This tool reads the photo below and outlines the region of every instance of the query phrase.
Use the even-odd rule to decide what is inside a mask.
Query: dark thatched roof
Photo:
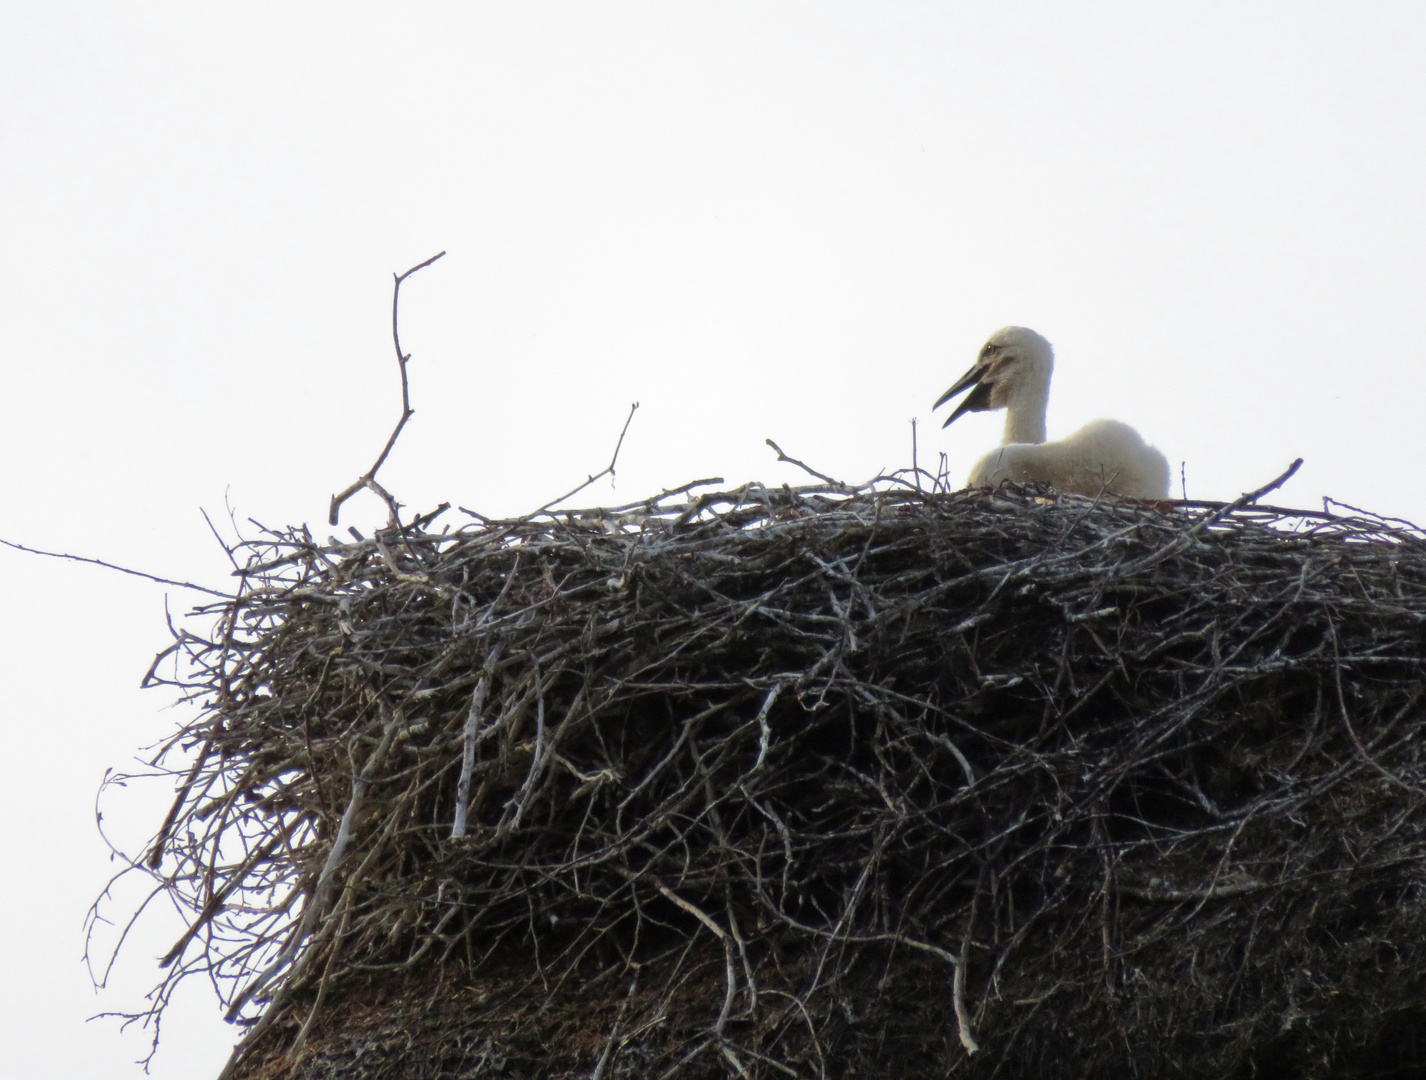
[[[952,493],[749,488],[697,498],[684,492],[620,510],[545,515],[438,532],[431,520],[354,543],[317,543],[303,531],[271,532],[247,545],[240,595],[210,609],[216,630],[180,636],[177,683],[203,707],[170,750],[181,792],[153,852],[158,871],[195,914],[169,972],[211,973],[250,1032],[229,1076],[313,1080],[686,1077],[1375,1077],[1424,1075],[1426,1006],[1426,541],[1392,522],[1240,507],[1091,501],[1016,490]]]

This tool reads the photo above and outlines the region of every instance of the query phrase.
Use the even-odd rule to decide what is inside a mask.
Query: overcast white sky
[[[993,329],[1012,322],[1037,328],[1057,346],[1050,437],[1102,415],[1128,420],[1185,472],[1191,498],[1232,498],[1307,459],[1277,501],[1316,508],[1324,494],[1385,513],[1426,520],[1419,447],[1426,315],[1426,7],[1418,3],[904,3],[107,4],[51,2],[0,7],[0,447],[0,537],[221,585],[226,564],[198,509],[324,527],[326,500],[368,466],[398,414],[389,322],[391,275],[445,248],[450,254],[407,284],[401,315],[416,414],[381,477],[413,509],[447,500],[493,513],[528,510],[604,466],[630,401],[639,400],[614,492],[603,484],[588,501],[622,500],[704,476],[798,482],[762,440],[849,480],[910,463],[910,418],[920,416],[923,461],[944,450],[957,477],[998,439],[999,417],[968,417],[943,434],[928,409]],[[91,815],[99,778],[187,716],[136,684],[165,638],[163,587],[0,549],[0,713],[6,753],[0,760],[0,1031],[8,1076],[132,1078],[146,1041],[86,1015],[133,1005],[178,926],[172,919],[145,931],[111,992],[95,997],[80,961],[82,915],[110,870]],[[198,986],[167,1026],[154,1076],[215,1076],[233,1039]],[[163,815],[164,792],[129,791],[106,805],[106,822],[137,848]],[[385,514],[363,495],[343,519],[367,529]]]

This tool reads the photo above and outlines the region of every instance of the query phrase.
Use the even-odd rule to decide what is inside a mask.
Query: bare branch
[[[497,640],[487,652],[484,668],[477,684],[471,705],[467,713],[463,735],[464,744],[462,769],[458,783],[456,807],[451,835],[452,840],[465,837],[471,778],[474,766],[477,734],[493,668],[498,660],[503,644]]]
[[[337,526],[341,505],[358,491],[364,488],[373,492],[387,504],[391,516],[387,527],[399,527],[399,507],[395,500],[375,479],[375,475],[387,458],[402,430],[414,412],[410,405],[407,365],[411,357],[403,352],[400,344],[398,320],[400,286],[407,278],[443,257],[447,253],[443,251],[394,277],[392,308],[392,335],[400,373],[402,403],[401,416],[375,462],[370,469],[340,493],[332,497],[329,509],[329,525]]]
[[[1195,535],[1226,517],[1235,511],[1255,503],[1263,496],[1280,487],[1298,471],[1303,463],[1303,458],[1296,458],[1282,474],[1272,481],[1255,490],[1245,493],[1232,502],[1221,505],[1219,509],[1196,523],[1186,536]]]
[[[1290,465],[1279,477],[1257,489],[1242,496],[1231,505],[1236,507],[1255,503],[1263,496],[1281,487],[1299,470],[1303,463],[1303,459],[1299,457],[1293,461]]]
[[[773,439],[769,438],[764,441],[778,454],[778,461],[793,464],[802,469],[809,474],[845,492],[849,493],[856,489],[852,486],[828,476],[812,468],[805,463],[787,455]]]
[[[128,568],[99,559],[36,549],[0,538],[0,543],[13,549],[33,554],[95,565],[158,583],[187,589],[226,599],[232,599],[231,594],[191,583],[167,578]]]
[[[639,407],[639,402],[633,402],[617,441],[610,463],[598,473],[591,475],[583,482],[567,493],[545,504],[526,516],[531,517],[545,512],[572,497],[579,492],[590,486],[606,475],[613,476],[618,457],[626,434],[634,414]]]

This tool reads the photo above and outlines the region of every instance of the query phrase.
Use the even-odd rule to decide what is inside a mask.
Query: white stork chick
[[[1105,493],[1138,498],[1167,499],[1169,474],[1167,459],[1127,425],[1113,420],[1096,420],[1065,439],[1046,443],[1045,417],[1054,354],[1048,340],[1030,329],[1008,326],[992,335],[983,347],[974,366],[935,402],[936,409],[964,390],[971,391],[942,426],[947,426],[965,412],[1006,408],[1007,416],[1002,447],[984,456],[972,470],[968,483],[972,486],[992,486],[1005,479],[1019,483],[1044,482],[1059,491],[1095,497]]]

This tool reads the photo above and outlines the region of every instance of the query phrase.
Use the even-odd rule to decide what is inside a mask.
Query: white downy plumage
[[[1095,497],[1105,493],[1138,498],[1167,499],[1169,474],[1167,459],[1127,425],[1113,420],[1095,420],[1063,440],[1045,442],[1045,418],[1054,354],[1048,340],[1030,329],[1008,326],[989,337],[975,364],[934,404],[937,408],[963,391],[971,391],[942,426],[947,426],[965,412],[1004,408],[1007,414],[1003,445],[983,457],[972,470],[968,483],[972,486],[992,486],[1006,479],[1017,483],[1045,482],[1057,490]]]

